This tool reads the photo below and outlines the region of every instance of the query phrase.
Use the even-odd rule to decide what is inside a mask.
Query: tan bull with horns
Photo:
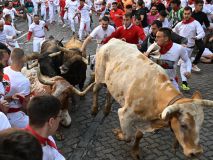
[[[170,126],[173,131],[177,141],[181,145],[186,156],[191,156],[201,154],[203,151],[199,143],[199,134],[204,118],[203,107],[206,106],[213,107],[213,101],[207,100],[202,100],[200,95],[197,91],[192,98],[186,98],[178,91],[174,88],[164,69],[159,66],[142,54],[135,45],[127,43],[117,39],[111,39],[108,43],[101,47],[96,56],[95,81],[92,112],[97,114],[97,101],[98,91],[102,83],[105,84],[108,90],[105,112],[110,112],[110,94],[122,107],[118,109],[118,113],[121,129],[115,129],[114,132],[118,140],[126,141],[128,142],[135,139],[131,153],[134,159],[139,159],[139,143],[144,133],[153,131],[161,128]]]

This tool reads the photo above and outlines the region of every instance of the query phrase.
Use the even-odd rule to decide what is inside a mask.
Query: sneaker
[[[196,72],[200,72],[201,71],[200,67],[199,69],[197,65],[193,65],[192,68],[192,70]]]
[[[63,24],[62,28],[64,28],[68,25],[65,24]]]
[[[185,85],[186,84],[181,84],[181,86],[182,90],[187,91],[191,90],[189,89],[191,88]]]

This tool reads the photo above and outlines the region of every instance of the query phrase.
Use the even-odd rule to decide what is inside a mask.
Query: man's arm
[[[148,42],[149,38],[148,35],[141,45],[141,48],[139,50],[142,52],[146,52],[148,48]]]
[[[91,41],[92,37],[89,35],[84,41],[80,50],[81,50],[82,53],[85,53],[83,52],[90,41]],[[83,55],[83,57],[86,57],[86,55]]]
[[[196,26],[196,30],[197,36],[195,36],[196,40],[197,40],[201,39],[205,37],[205,33],[203,28],[199,22],[197,21],[195,22]]]

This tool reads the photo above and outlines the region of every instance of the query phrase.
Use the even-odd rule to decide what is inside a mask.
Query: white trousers
[[[75,32],[75,19],[73,19],[74,15],[69,15],[68,18],[69,24],[71,28],[72,31]]]
[[[180,66],[180,70],[181,80],[183,81],[187,81],[187,79],[184,74],[186,71],[187,73],[187,67],[186,63],[182,62],[181,62]],[[190,59],[193,49],[189,48],[184,48],[188,51],[187,52]]]
[[[33,39],[33,52],[40,52],[41,46],[42,44],[45,40],[45,38],[41,38],[35,37]]]
[[[32,16],[34,16],[28,13],[27,14],[28,26],[29,27],[32,23]]]
[[[33,3],[34,9],[34,14],[36,14],[37,16],[38,12],[38,3]]]
[[[54,6],[55,5],[51,4],[49,6],[49,19],[51,24],[54,20],[54,16],[55,18],[54,13]]]
[[[41,6],[41,16],[42,16],[44,21],[46,21],[46,7],[45,3],[42,3]]]
[[[7,116],[10,123],[12,127],[21,128],[25,128],[29,123],[29,118],[24,112],[20,111],[13,113],[8,113]]]
[[[90,21],[86,22],[82,21],[80,22],[79,35],[79,39],[82,40],[83,36],[84,28],[85,30],[87,35],[88,33],[89,35],[90,29]]]
[[[179,91],[180,91],[179,86],[176,80],[175,79],[171,79],[173,80],[171,81],[174,87]]]

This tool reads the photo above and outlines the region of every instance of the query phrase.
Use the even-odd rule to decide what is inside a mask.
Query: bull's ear
[[[195,91],[192,96],[192,99],[202,99],[201,93],[199,91]]]

